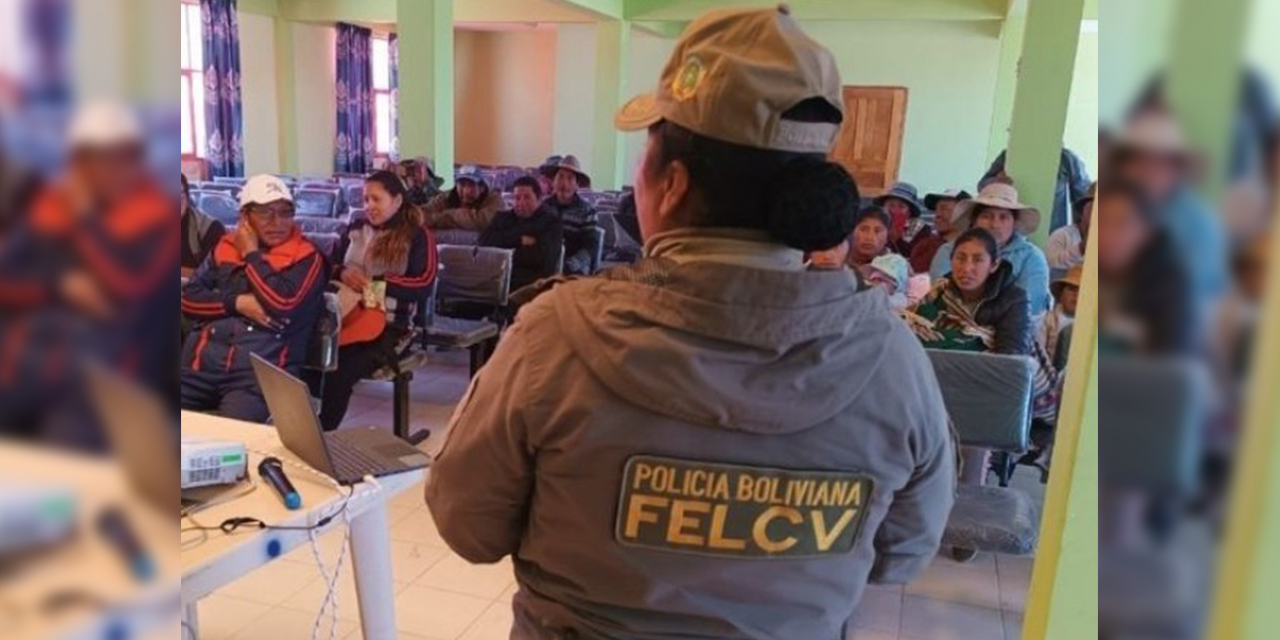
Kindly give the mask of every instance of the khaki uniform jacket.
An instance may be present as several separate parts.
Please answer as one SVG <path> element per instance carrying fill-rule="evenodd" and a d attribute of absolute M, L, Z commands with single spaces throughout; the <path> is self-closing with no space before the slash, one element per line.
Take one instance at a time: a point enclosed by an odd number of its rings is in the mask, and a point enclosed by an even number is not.
<path fill-rule="evenodd" d="M 512 639 L 662 639 L 679 638 L 825 640 L 837 638 L 868 582 L 905 582 L 922 570 L 935 554 L 954 499 L 954 452 L 941 395 L 924 351 L 878 289 L 859 292 L 852 271 L 784 271 L 652 256 L 598 277 L 560 284 L 525 307 L 458 407 L 448 441 L 432 467 L 425 495 L 440 534 L 455 552 L 472 562 L 491 563 L 512 555 L 518 583 Z"/>

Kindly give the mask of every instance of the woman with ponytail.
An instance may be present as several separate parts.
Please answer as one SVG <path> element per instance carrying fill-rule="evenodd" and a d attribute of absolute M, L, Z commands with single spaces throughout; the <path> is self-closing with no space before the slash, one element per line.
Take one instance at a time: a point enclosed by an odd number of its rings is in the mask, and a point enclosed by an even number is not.
<path fill-rule="evenodd" d="M 587 278 L 559 282 L 524 306 L 455 414 L 449 440 L 433 465 L 425 494 L 440 535 L 462 558 L 488 564 L 511 554 L 519 587 L 512 638 L 838 638 L 868 580 L 895 583 L 911 580 L 935 555 L 953 500 L 954 456 L 945 410 L 929 360 L 880 288 L 863 288 L 852 269 L 808 270 L 803 254 L 836 246 L 851 234 L 859 193 L 847 171 L 825 159 L 843 120 L 842 85 L 831 54 L 806 36 L 783 7 L 776 10 L 715 11 L 692 23 L 677 45 L 656 93 L 633 100 L 616 117 L 620 129 L 648 131 L 647 148 L 635 177 L 636 208 L 645 246 L 642 260 Z"/>
<path fill-rule="evenodd" d="M 428 299 L 436 274 L 438 261 L 434 237 L 424 225 L 422 211 L 408 202 L 408 190 L 399 177 L 389 171 L 379 171 L 367 177 L 364 190 L 365 218 L 352 221 L 333 255 L 334 277 L 338 284 L 342 323 L 339 341 L 338 369 L 324 377 L 320 418 L 324 430 L 335 430 L 344 419 L 355 384 L 383 366 L 396 366 L 396 349 L 402 338 L 408 334 L 410 322 L 419 304 Z"/>

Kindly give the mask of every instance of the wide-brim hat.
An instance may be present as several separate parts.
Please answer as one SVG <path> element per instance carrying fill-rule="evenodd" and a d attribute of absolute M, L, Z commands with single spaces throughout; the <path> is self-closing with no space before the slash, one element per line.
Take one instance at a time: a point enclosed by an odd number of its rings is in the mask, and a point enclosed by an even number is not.
<path fill-rule="evenodd" d="M 426 169 L 427 175 L 437 189 L 444 184 L 444 179 L 436 173 L 434 162 L 432 158 L 425 156 L 419 156 L 414 158 L 416 160 L 420 162 Z"/>
<path fill-rule="evenodd" d="M 926 195 L 924 200 L 925 208 L 931 210 L 935 210 L 939 202 L 943 200 L 953 200 L 958 202 L 971 199 L 972 195 L 968 192 L 962 189 L 951 189 L 940 193 L 933 193 Z"/>
<path fill-rule="evenodd" d="M 912 217 L 916 217 L 922 214 L 922 207 L 919 201 L 917 188 L 913 184 L 902 182 L 898 182 L 893 185 L 889 191 L 875 198 L 873 201 L 876 205 L 883 207 L 888 199 L 898 199 L 907 203 L 912 212 Z"/>
<path fill-rule="evenodd" d="M 1064 286 L 1070 285 L 1079 288 L 1081 285 L 1083 269 L 1082 265 L 1077 265 L 1068 270 L 1064 275 L 1054 280 L 1050 285 L 1050 290 L 1054 298 L 1061 298 L 1061 291 Z"/>
<path fill-rule="evenodd" d="M 982 206 L 1006 209 L 1014 211 L 1016 231 L 1027 237 L 1035 233 L 1041 222 L 1041 214 L 1037 208 L 1020 202 L 1017 190 L 1011 185 L 994 181 L 983 188 L 977 197 L 961 201 L 956 208 L 953 224 L 957 231 L 962 233 L 972 226 L 972 212 Z"/>
<path fill-rule="evenodd" d="M 539 168 L 540 173 L 549 179 L 554 177 L 560 170 L 565 169 L 571 171 L 576 175 L 579 187 L 584 188 L 589 188 L 591 184 L 591 177 L 582 170 L 580 161 L 574 155 L 567 155 L 559 158 L 557 162 L 550 162 L 545 164 Z"/>
<path fill-rule="evenodd" d="M 1150 109 L 1134 115 L 1126 124 L 1115 140 L 1115 149 L 1117 153 L 1138 153 L 1165 157 L 1186 163 L 1195 163 L 1202 156 L 1190 146 L 1178 121 L 1172 114 L 1159 110 Z"/>

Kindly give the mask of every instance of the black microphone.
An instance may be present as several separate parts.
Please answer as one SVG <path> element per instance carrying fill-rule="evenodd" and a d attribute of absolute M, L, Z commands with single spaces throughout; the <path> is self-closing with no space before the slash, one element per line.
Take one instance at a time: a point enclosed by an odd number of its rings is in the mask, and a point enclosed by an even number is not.
<path fill-rule="evenodd" d="M 140 581 L 147 581 L 154 577 L 157 570 L 155 562 L 142 545 L 129 523 L 123 511 L 114 507 L 109 507 L 100 512 L 96 520 L 96 528 L 99 533 L 127 563 L 132 574 Z"/>
<path fill-rule="evenodd" d="M 273 457 L 267 457 L 262 460 L 258 467 L 259 475 L 269 484 L 273 487 L 282 500 L 287 509 L 294 510 L 299 509 L 303 503 L 300 496 L 285 474 L 280 459 Z"/>

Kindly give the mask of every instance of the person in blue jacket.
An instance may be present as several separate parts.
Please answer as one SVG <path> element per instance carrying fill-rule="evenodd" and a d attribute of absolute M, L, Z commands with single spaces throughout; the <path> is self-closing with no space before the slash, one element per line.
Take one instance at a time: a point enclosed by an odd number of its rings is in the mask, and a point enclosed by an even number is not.
<path fill-rule="evenodd" d="M 325 257 L 300 231 L 294 221 L 295 210 L 290 189 L 277 177 L 260 174 L 249 179 L 240 194 L 241 215 L 236 230 L 223 237 L 204 264 L 199 267 L 181 293 L 182 314 L 196 324 L 185 342 L 181 364 L 181 407 L 186 410 L 213 412 L 231 418 L 252 422 L 265 422 L 270 415 L 250 365 L 250 354 L 260 355 L 298 376 L 324 304 L 323 295 L 329 271 Z"/>
<path fill-rule="evenodd" d="M 983 228 L 990 232 L 1000 245 L 1001 259 L 1011 265 L 1015 281 L 1027 293 L 1033 317 L 1037 317 L 1051 309 L 1052 300 L 1049 289 L 1049 267 L 1043 251 L 1027 239 L 1039 227 L 1041 215 L 1038 209 L 1020 202 L 1017 190 L 1011 185 L 998 181 L 987 184 L 975 198 L 961 202 L 956 208 L 954 226 L 961 233 L 971 227 Z M 938 250 L 930 269 L 931 279 L 940 279 L 949 272 L 953 243 L 947 243 Z"/>

